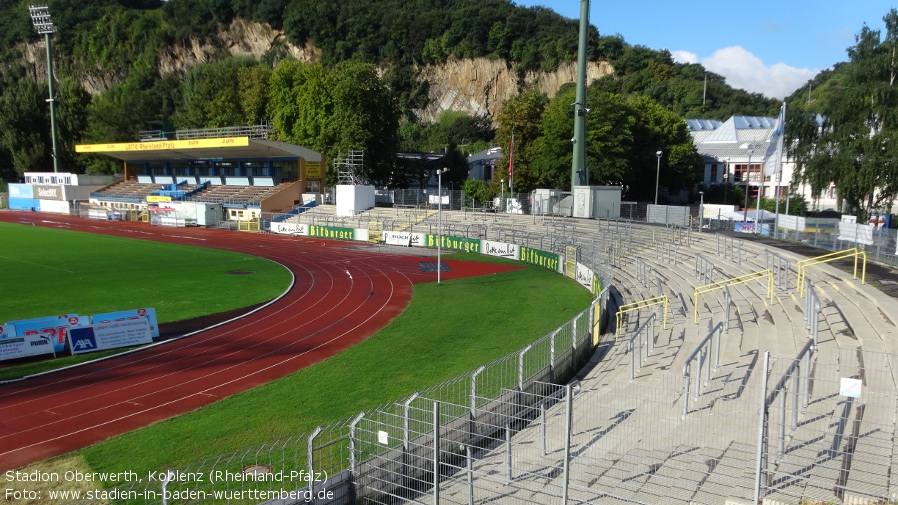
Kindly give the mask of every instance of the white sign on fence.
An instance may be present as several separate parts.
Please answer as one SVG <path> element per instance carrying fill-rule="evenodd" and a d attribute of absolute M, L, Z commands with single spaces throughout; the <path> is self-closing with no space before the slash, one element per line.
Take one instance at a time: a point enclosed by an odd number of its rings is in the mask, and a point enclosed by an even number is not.
<path fill-rule="evenodd" d="M 849 223 L 843 222 L 839 222 L 839 240 L 848 241 L 862 244 L 871 245 L 873 244 L 873 226 L 860 224 Z"/>

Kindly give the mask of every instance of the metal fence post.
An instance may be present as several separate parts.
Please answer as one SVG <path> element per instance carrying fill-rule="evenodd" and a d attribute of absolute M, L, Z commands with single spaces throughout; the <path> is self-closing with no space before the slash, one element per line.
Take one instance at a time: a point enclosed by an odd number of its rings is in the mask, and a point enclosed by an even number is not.
<path fill-rule="evenodd" d="M 541 428 L 541 443 L 542 455 L 545 456 L 547 455 L 547 439 L 546 441 L 547 433 L 546 419 L 547 417 L 546 412 L 547 408 L 543 400 L 540 404 Z"/>
<path fill-rule="evenodd" d="M 768 416 L 767 406 L 766 406 L 769 359 L 769 351 L 765 351 L 763 361 L 762 375 L 760 383 L 760 398 L 757 445 L 755 474 L 754 493 L 753 503 L 758 504 L 760 500 L 762 475 L 766 473 L 763 468 L 766 466 L 766 452 L 765 439 Z"/>
<path fill-rule="evenodd" d="M 506 483 L 510 483 L 513 477 L 512 474 L 512 461 L 511 438 L 511 425 L 510 421 L 506 422 L 505 429 L 506 462 Z"/>
<path fill-rule="evenodd" d="M 366 413 L 362 412 L 351 422 L 349 427 L 350 459 L 350 471 L 354 480 L 356 475 L 357 453 L 356 427 Z"/>
<path fill-rule="evenodd" d="M 477 405 L 476 401 L 477 395 L 477 376 L 485 370 L 485 366 L 481 366 L 472 374 L 471 379 L 470 402 L 470 436 L 472 441 L 477 432 L 476 429 L 476 413 Z"/>
<path fill-rule="evenodd" d="M 519 353 L 518 381 L 519 391 L 524 392 L 524 357 L 527 352 L 532 348 L 532 343 L 524 349 Z"/>
<path fill-rule="evenodd" d="M 565 386 L 566 404 L 565 435 L 565 447 L 563 469 L 564 478 L 563 481 L 563 496 L 562 505 L 567 505 L 569 493 L 570 471 L 571 443 L 572 435 L 572 397 L 573 389 L 570 383 Z"/>
<path fill-rule="evenodd" d="M 440 401 L 434 401 L 433 408 L 433 421 L 434 439 L 433 462 L 433 501 L 434 505 L 439 505 L 440 499 L 440 426 Z"/>
<path fill-rule="evenodd" d="M 467 466 L 466 464 L 468 487 L 468 501 L 469 505 L 474 505 L 474 495 L 473 472 L 473 460 L 472 449 L 470 445 L 465 445 L 466 451 Z"/>
<path fill-rule="evenodd" d="M 310 491 L 314 494 L 315 485 L 314 474 L 314 439 L 321 433 L 322 429 L 319 425 L 312 433 L 307 440 L 307 454 L 309 486 Z"/>

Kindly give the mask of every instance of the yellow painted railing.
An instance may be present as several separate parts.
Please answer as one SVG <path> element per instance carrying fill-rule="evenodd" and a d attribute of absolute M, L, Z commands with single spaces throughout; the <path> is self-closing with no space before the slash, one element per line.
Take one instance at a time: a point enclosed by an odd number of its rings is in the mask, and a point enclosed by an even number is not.
<path fill-rule="evenodd" d="M 853 277 L 857 279 L 858 256 L 863 258 L 861 283 L 865 285 L 866 259 L 866 253 L 855 248 L 840 251 L 812 258 L 802 260 L 797 263 L 797 269 L 796 286 L 799 291 L 799 296 L 804 296 L 806 270 L 808 266 L 830 262 L 851 257 L 854 257 L 854 266 Z"/>
<path fill-rule="evenodd" d="M 767 278 L 767 297 L 772 304 L 774 297 L 774 278 L 772 272 L 768 269 L 763 270 L 747 274 L 737 277 L 726 279 L 712 283 L 696 287 L 694 291 L 694 322 L 698 323 L 699 317 L 698 309 L 700 295 L 731 286 Z"/>
<path fill-rule="evenodd" d="M 646 308 L 658 305 L 663 305 L 662 329 L 666 329 L 666 325 L 669 303 L 669 299 L 667 295 L 659 296 L 627 304 L 620 306 L 616 314 L 616 340 L 619 339 L 624 314 Z"/>

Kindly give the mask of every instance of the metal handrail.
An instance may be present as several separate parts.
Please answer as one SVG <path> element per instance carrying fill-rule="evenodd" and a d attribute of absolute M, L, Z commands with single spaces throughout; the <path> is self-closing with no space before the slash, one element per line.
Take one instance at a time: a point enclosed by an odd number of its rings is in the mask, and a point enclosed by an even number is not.
<path fill-rule="evenodd" d="M 713 328 L 699 343 L 686 360 L 683 366 L 682 372 L 684 380 L 684 388 L 682 412 L 683 419 L 688 415 L 688 410 L 692 365 L 692 361 L 697 358 L 698 360 L 698 374 L 695 375 L 696 383 L 694 389 L 694 399 L 697 400 L 699 395 L 699 383 L 702 369 L 707 361 L 708 366 L 705 379 L 705 386 L 710 379 L 712 368 L 712 364 L 707 358 L 712 351 L 716 351 L 713 366 L 715 373 L 719 368 L 720 346 L 720 339 L 723 327 L 722 323 L 717 323 Z M 713 335 L 717 336 L 716 341 L 711 341 Z"/>

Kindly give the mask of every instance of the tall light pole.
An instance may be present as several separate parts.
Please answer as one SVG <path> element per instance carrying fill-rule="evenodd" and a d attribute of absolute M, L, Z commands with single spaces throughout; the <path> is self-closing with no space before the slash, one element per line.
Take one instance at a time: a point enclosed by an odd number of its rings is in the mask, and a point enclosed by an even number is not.
<path fill-rule="evenodd" d="M 58 162 L 57 140 L 55 120 L 55 103 L 53 69 L 51 53 L 51 40 L 50 35 L 56 32 L 56 28 L 53 23 L 47 6 L 29 6 L 29 9 L 33 24 L 39 34 L 45 35 L 46 50 L 48 73 L 49 95 L 48 101 L 50 105 L 51 139 L 52 145 L 52 153 L 54 172 L 58 172 Z"/>
<path fill-rule="evenodd" d="M 572 157 L 571 192 L 575 191 L 574 187 L 588 184 L 586 172 L 586 118 L 587 88 L 586 84 L 587 78 L 586 66 L 587 62 L 589 27 L 589 0 L 580 0 L 580 11 L 577 66 L 576 89 L 574 108 L 574 137 Z"/>
<path fill-rule="evenodd" d="M 441 281 L 441 253 L 442 231 L 441 211 L 442 209 L 442 196 L 441 181 L 442 173 L 448 171 L 448 168 L 442 168 L 438 170 L 438 243 L 437 266 L 437 281 L 439 285 Z"/>
<path fill-rule="evenodd" d="M 747 216 L 748 194 L 748 190 L 750 186 L 751 166 L 751 156 L 753 152 L 753 148 L 749 148 L 747 152 L 748 154 L 748 164 L 747 168 L 745 172 L 746 176 L 745 193 L 744 212 L 744 216 L 743 221 L 747 223 Z M 757 225 L 757 218 L 756 223 Z"/>
<path fill-rule="evenodd" d="M 662 156 L 663 152 L 659 150 L 656 153 L 657 158 L 656 181 L 655 195 L 654 204 L 657 205 L 658 203 L 658 196 L 660 176 L 660 160 Z"/>

